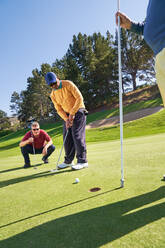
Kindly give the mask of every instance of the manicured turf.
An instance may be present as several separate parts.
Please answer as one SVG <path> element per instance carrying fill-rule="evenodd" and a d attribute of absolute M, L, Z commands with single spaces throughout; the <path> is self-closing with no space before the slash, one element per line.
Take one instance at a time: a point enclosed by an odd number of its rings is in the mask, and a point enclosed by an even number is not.
<path fill-rule="evenodd" d="M 22 130 L 0 138 L 0 155 L 1 159 L 0 170 L 0 197 L 1 201 L 0 208 L 0 248 L 76 248 L 92 248 L 101 247 L 124 248 L 165 248 L 164 234 L 165 226 L 165 182 L 161 180 L 165 170 L 165 109 L 155 114 L 129 123 L 124 123 L 124 159 L 125 187 L 120 189 L 120 154 L 119 125 L 112 127 L 87 130 L 87 141 L 89 168 L 75 172 L 68 169 L 52 174 L 49 169 L 55 168 L 62 142 L 62 122 L 50 124 L 42 127 L 50 134 L 57 148 L 55 152 L 51 157 L 48 165 L 41 164 L 41 155 L 31 156 L 32 165 L 38 165 L 37 168 L 22 169 L 23 161 L 18 144 L 27 130 Z M 124 113 L 146 107 L 159 105 L 159 100 L 153 100 L 125 107 Z M 94 119 L 107 118 L 115 114 L 116 110 L 109 110 L 88 116 L 88 122 Z M 100 191 L 92 193 L 88 190 L 94 187 L 101 187 Z M 75 178 L 80 178 L 80 183 L 74 184 Z"/>
<path fill-rule="evenodd" d="M 101 247 L 124 248 L 165 248 L 164 232 L 165 228 L 165 182 L 160 180 L 165 172 L 165 133 L 124 139 L 125 188 L 120 189 L 120 144 L 119 140 L 99 142 L 95 143 L 88 142 L 88 150 L 89 168 L 75 172 L 68 169 L 52 174 L 48 171 L 55 166 L 59 153 L 59 149 L 53 154 L 48 165 L 41 165 L 37 167 L 38 169 L 31 168 L 26 170 L 22 168 L 23 161 L 18 149 L 13 144 L 16 144 L 21 136 L 15 139 L 12 144 L 8 140 L 2 142 L 1 148 L 4 147 L 1 153 L 0 178 L 0 197 L 1 201 L 0 208 L 0 248 L 81 248 L 94 248 Z M 41 160 L 41 155 L 31 156 L 32 164 L 39 164 Z M 100 191 L 94 193 L 88 192 L 91 187 L 101 187 Z M 81 180 L 78 184 L 73 184 L 77 177 Z M 13 146 L 6 150 L 4 144 Z"/>
<path fill-rule="evenodd" d="M 123 113 L 126 114 L 131 112 L 140 110 L 146 108 L 150 108 L 159 106 L 163 103 L 162 102 L 161 98 L 158 98 L 154 99 L 145 101 L 141 101 L 133 104 L 129 104 L 129 105 L 123 107 Z M 100 120 L 108 118 L 119 115 L 119 109 L 117 108 L 112 108 L 114 109 L 105 110 L 91 114 L 88 116 L 87 123 L 89 123 L 96 120 Z"/>
<path fill-rule="evenodd" d="M 153 134 L 164 133 L 165 131 L 165 109 L 161 110 L 161 111 L 150 116 L 145 117 L 138 120 L 127 123 L 124 124 L 124 138 L 135 137 L 149 135 Z M 20 141 L 23 136 L 28 130 L 21 130 L 0 138 L 0 155 L 1 157 L 12 156 L 19 150 L 18 145 Z M 89 130 L 86 131 L 87 135 L 86 139 L 87 143 L 92 142 L 98 142 L 111 140 L 115 140 L 120 138 L 120 129 L 119 125 L 118 125 L 107 128 L 100 128 Z M 62 124 L 63 123 L 59 122 L 57 123 L 53 123 L 42 126 L 43 129 L 47 131 L 52 138 L 55 145 L 58 147 L 62 145 Z M 100 113 L 99 112 L 98 115 L 98 119 L 100 115 Z"/>

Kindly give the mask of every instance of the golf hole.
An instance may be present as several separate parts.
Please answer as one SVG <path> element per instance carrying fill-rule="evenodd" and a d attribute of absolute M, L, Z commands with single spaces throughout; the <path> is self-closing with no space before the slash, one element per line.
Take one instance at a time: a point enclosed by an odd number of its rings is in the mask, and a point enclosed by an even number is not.
<path fill-rule="evenodd" d="M 102 189 L 98 187 L 93 187 L 95 188 L 92 188 L 88 191 L 91 192 L 96 192 Z"/>

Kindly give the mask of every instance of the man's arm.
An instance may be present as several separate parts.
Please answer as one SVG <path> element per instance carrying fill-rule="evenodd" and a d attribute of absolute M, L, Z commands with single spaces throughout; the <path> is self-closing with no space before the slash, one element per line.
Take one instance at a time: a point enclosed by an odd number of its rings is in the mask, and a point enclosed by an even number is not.
<path fill-rule="evenodd" d="M 143 35 L 145 22 L 141 23 L 133 23 L 132 21 L 130 31 L 131 31 L 140 35 Z"/>
<path fill-rule="evenodd" d="M 75 102 L 75 103 L 70 112 L 70 115 L 73 116 L 75 115 L 81 106 L 84 106 L 85 109 L 85 107 L 83 101 L 83 97 L 80 91 L 76 85 L 74 84 L 72 83 L 74 82 L 69 81 L 69 84 L 68 89 L 74 97 L 76 99 Z"/>
<path fill-rule="evenodd" d="M 57 112 L 64 121 L 66 121 L 68 118 L 65 112 L 62 108 L 51 95 L 51 99 L 53 103 L 55 108 L 57 111 Z"/>
<path fill-rule="evenodd" d="M 43 155 L 46 155 L 47 153 L 47 151 L 48 147 L 52 145 L 53 143 L 51 138 L 46 144 L 43 149 L 42 152 Z"/>
<path fill-rule="evenodd" d="M 120 25 L 121 27 L 136 33 L 142 35 L 143 35 L 144 28 L 145 22 L 141 23 L 135 23 L 128 18 L 130 17 L 128 17 L 124 14 L 120 12 L 117 12 L 116 15 L 116 23 L 118 26 L 118 17 L 120 17 Z"/>
<path fill-rule="evenodd" d="M 48 147 L 53 144 L 53 142 L 51 138 L 50 141 L 46 143 L 47 144 L 43 147 L 49 148 Z"/>
<path fill-rule="evenodd" d="M 31 136 L 30 138 L 24 141 L 21 141 L 19 144 L 20 147 L 23 147 L 27 145 L 28 144 L 33 143 L 34 140 Z"/>
<path fill-rule="evenodd" d="M 53 103 L 55 108 L 57 111 L 57 112 L 61 118 L 65 121 L 66 125 L 67 130 L 71 125 L 71 121 L 70 121 L 68 116 L 67 116 L 65 112 L 62 108 L 51 95 L 51 99 Z"/>

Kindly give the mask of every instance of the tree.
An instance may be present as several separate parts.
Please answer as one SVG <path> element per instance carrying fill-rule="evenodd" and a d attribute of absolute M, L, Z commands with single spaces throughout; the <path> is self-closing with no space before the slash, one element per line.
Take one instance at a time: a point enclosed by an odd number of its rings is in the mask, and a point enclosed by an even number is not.
<path fill-rule="evenodd" d="M 142 81 L 148 82 L 152 80 L 154 75 L 154 64 L 153 53 L 144 40 L 143 37 L 137 34 L 124 29 L 121 29 L 121 40 L 122 64 L 123 84 L 127 86 L 131 84 L 134 91 L 137 87 L 137 80 Z M 116 46 L 116 54 L 117 52 L 117 34 L 116 36 L 115 44 Z"/>
<path fill-rule="evenodd" d="M 11 99 L 11 108 L 14 113 L 21 121 L 25 121 L 30 118 L 34 118 L 38 120 L 47 118 L 51 115 L 57 115 L 49 96 L 51 91 L 50 87 L 46 85 L 44 77 L 47 72 L 52 71 L 61 79 L 69 79 L 75 83 L 82 93 L 86 107 L 90 110 L 110 102 L 118 95 L 118 70 L 117 47 L 117 35 L 115 41 L 114 41 L 112 36 L 108 31 L 104 37 L 101 33 L 94 33 L 91 35 L 82 34 L 74 35 L 71 43 L 65 55 L 60 60 L 56 59 L 52 66 L 46 63 L 41 65 L 41 69 L 34 69 L 32 72 L 32 76 L 27 79 L 27 88 L 19 94 L 17 92 L 13 92 Z M 153 65 L 153 56 L 152 52 L 141 37 L 128 31 L 122 30 L 121 35 L 123 85 L 132 85 L 135 90 L 137 86 L 137 80 L 150 81 L 154 74 Z"/>
<path fill-rule="evenodd" d="M 17 115 L 19 120 L 23 122 L 27 121 L 30 118 L 34 118 L 38 120 L 44 119 L 49 117 L 52 114 L 54 114 L 54 107 L 52 104 L 49 96 L 51 91 L 50 87 L 46 85 L 44 77 L 47 72 L 53 70 L 51 66 L 48 64 L 42 64 L 41 66 L 41 70 L 35 69 L 32 72 L 32 77 L 27 78 L 27 88 L 19 94 L 17 92 L 13 92 L 11 99 L 11 106 L 10 106 L 15 115 Z"/>
<path fill-rule="evenodd" d="M 117 73 L 117 62 L 115 54 L 115 50 L 114 50 L 112 37 L 109 32 L 107 32 L 106 37 L 102 36 L 99 32 L 98 34 L 94 33 L 92 37 L 91 36 L 92 41 L 95 60 L 94 70 L 92 72 L 91 70 L 90 80 L 92 83 L 94 91 L 95 104 L 100 105 L 107 103 L 111 101 L 112 97 L 117 95 L 118 94 Z"/>
<path fill-rule="evenodd" d="M 80 89 L 85 99 L 86 106 L 90 109 L 102 104 L 108 101 L 113 95 L 117 93 L 118 86 L 116 78 L 117 72 L 117 64 L 115 58 L 115 53 L 114 51 L 112 37 L 108 31 L 105 38 L 99 33 L 95 33 L 91 36 L 83 35 L 80 32 L 77 37 L 74 34 L 72 44 L 70 44 L 66 55 L 67 59 L 72 67 L 76 73 L 75 82 Z"/>
<path fill-rule="evenodd" d="M 13 112 L 13 116 L 18 116 L 21 104 L 21 98 L 19 94 L 19 92 L 18 94 L 15 90 L 12 94 L 11 98 L 11 102 L 12 104 L 10 106 L 11 112 Z"/>
<path fill-rule="evenodd" d="M 27 81 L 27 88 L 26 90 L 22 92 L 21 99 L 22 97 L 22 102 L 20 108 L 20 114 L 19 118 L 25 121 L 26 118 L 26 120 L 31 117 L 32 117 L 39 120 L 42 119 L 49 117 L 50 107 L 51 106 L 49 97 L 50 91 L 49 87 L 45 84 L 45 80 L 43 75 L 46 64 L 44 66 L 44 63 L 41 67 L 41 72 L 37 69 L 33 70 L 32 73 L 33 76 L 28 78 Z"/>
<path fill-rule="evenodd" d="M 11 125 L 8 117 L 7 116 L 7 115 L 4 111 L 0 110 L 0 130 L 3 130 L 9 128 Z"/>

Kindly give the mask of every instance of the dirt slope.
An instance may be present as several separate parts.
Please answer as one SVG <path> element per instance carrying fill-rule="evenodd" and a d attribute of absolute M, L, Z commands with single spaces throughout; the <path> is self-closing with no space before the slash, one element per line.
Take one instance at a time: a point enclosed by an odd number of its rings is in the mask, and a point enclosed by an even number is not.
<path fill-rule="evenodd" d="M 164 107 L 159 106 L 158 107 L 150 108 L 148 108 L 133 112 L 123 115 L 123 122 L 127 122 L 142 118 L 146 116 L 150 115 L 159 111 Z M 107 119 L 99 120 L 89 123 L 86 127 L 86 129 L 102 127 L 107 127 L 115 125 L 119 123 L 120 122 L 119 117 L 120 116 L 115 116 Z"/>

